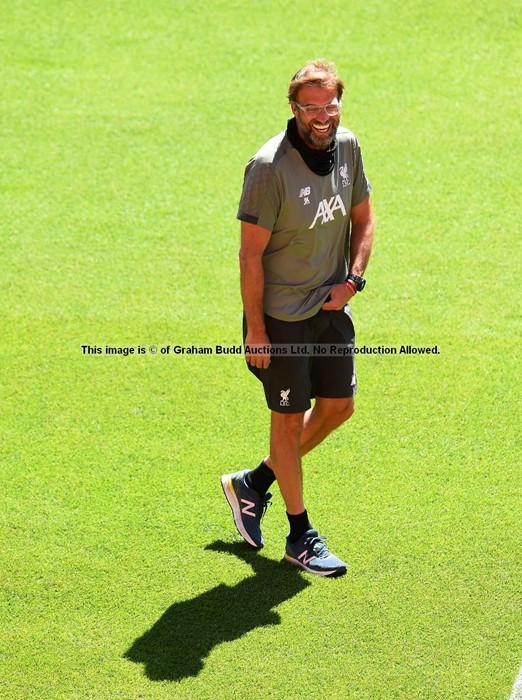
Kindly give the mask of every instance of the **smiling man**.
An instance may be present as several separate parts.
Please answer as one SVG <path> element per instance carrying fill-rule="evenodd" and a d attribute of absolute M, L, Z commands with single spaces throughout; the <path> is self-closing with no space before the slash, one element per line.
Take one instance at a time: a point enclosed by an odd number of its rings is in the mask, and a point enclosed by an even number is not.
<path fill-rule="evenodd" d="M 370 198 L 370 184 L 365 174 L 359 144 L 353 133 L 340 125 L 341 103 L 344 87 L 334 64 L 320 59 L 308 62 L 290 81 L 288 97 L 293 116 L 285 131 L 268 141 L 247 164 L 238 215 L 241 225 L 240 273 L 244 316 L 245 357 L 249 368 L 263 384 L 266 401 L 271 412 L 270 453 L 255 469 L 222 475 L 221 483 L 239 533 L 252 547 L 261 548 L 264 543 L 259 524 L 272 495 L 267 491 L 276 479 L 285 504 L 290 528 L 283 558 L 313 574 L 334 576 L 346 573 L 346 564 L 328 550 L 324 539 L 312 525 L 304 502 L 301 458 L 353 415 L 356 384 L 353 351 L 355 333 L 348 301 L 365 287 L 364 273 L 370 256 L 374 226 Z M 330 489 L 332 508 L 341 495 Z M 307 353 L 292 353 L 292 348 L 309 348 Z M 313 353 L 313 347 L 325 347 L 325 353 Z"/>

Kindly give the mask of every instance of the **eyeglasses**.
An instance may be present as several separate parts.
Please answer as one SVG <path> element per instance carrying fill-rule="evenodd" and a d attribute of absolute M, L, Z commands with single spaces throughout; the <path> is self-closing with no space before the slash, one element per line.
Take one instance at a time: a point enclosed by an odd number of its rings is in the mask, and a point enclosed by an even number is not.
<path fill-rule="evenodd" d="M 326 105 L 301 105 L 296 102 L 293 103 L 308 116 L 312 117 L 316 117 L 320 115 L 324 110 L 328 116 L 335 116 L 339 114 L 342 102 L 336 99 L 332 102 Z"/>

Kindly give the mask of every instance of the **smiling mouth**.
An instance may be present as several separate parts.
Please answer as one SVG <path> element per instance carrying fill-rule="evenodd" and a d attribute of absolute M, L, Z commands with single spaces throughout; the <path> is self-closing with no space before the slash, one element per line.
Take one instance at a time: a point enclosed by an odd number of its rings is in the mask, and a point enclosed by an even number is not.
<path fill-rule="evenodd" d="M 313 127 L 316 130 L 322 133 L 323 133 L 327 132 L 330 128 L 331 124 L 321 125 L 314 124 Z"/>

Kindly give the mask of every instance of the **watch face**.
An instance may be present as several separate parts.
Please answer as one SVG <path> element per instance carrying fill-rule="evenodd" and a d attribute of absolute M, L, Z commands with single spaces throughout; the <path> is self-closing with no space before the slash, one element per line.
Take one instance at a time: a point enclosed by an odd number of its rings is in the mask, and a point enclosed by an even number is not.
<path fill-rule="evenodd" d="M 347 277 L 356 284 L 357 291 L 361 291 L 365 288 L 366 281 L 363 277 L 353 274 L 351 274 Z"/>

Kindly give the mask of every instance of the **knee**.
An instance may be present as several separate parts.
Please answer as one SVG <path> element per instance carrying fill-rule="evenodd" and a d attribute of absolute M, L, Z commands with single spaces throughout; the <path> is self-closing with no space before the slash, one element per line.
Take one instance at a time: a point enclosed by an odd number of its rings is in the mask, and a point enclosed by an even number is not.
<path fill-rule="evenodd" d="M 355 403 L 353 397 L 348 397 L 338 408 L 338 415 L 339 425 L 340 425 L 350 419 L 353 415 L 355 411 Z"/>
<path fill-rule="evenodd" d="M 349 397 L 345 399 L 338 399 L 329 406 L 328 417 L 327 419 L 333 429 L 338 427 L 351 418 L 355 410 L 355 403 L 353 397 Z"/>
<path fill-rule="evenodd" d="M 300 436 L 303 428 L 304 413 L 297 413 L 285 414 L 274 412 L 272 412 L 272 420 L 271 422 L 272 432 L 282 434 Z"/>

